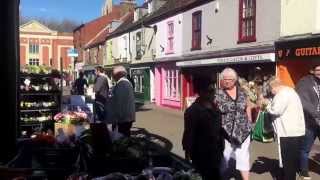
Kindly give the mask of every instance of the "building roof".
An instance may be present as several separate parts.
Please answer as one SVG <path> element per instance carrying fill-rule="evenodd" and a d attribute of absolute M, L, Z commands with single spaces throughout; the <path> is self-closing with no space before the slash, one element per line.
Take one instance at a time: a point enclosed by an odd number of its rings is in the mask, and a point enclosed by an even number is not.
<path fill-rule="evenodd" d="M 193 8 L 198 6 L 209 2 L 214 1 L 215 0 L 167 0 L 167 2 L 161 7 L 157 10 L 143 17 L 137 21 L 127 25 L 126 27 L 119 28 L 114 32 L 109 35 L 108 38 L 112 38 L 133 30 L 138 29 L 142 27 L 142 25 L 148 25 L 162 20 L 175 15 Z"/>
<path fill-rule="evenodd" d="M 97 34 L 103 30 L 106 26 L 108 24 L 113 20 L 118 19 L 120 18 L 121 10 L 120 6 L 114 6 L 111 13 L 108 14 L 95 19 L 87 23 L 83 24 L 76 28 L 75 27 L 74 33 L 77 31 L 83 31 L 84 33 L 85 34 L 83 39 L 84 43 L 85 44 L 92 40 L 92 39 L 96 37 Z"/>
<path fill-rule="evenodd" d="M 109 34 L 110 34 L 108 29 L 107 26 L 101 30 L 94 39 L 87 44 L 86 47 L 87 48 L 91 48 L 104 43 Z M 121 18 L 120 17 L 120 21 L 122 21 L 122 23 L 117 29 L 128 24 L 132 23 L 133 19 L 133 12 L 129 12 Z"/>

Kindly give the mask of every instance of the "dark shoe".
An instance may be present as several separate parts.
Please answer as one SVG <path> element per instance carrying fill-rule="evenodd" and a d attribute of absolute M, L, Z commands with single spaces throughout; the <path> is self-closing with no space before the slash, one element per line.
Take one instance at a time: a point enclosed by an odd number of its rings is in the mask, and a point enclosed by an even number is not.
<path fill-rule="evenodd" d="M 300 172 L 300 176 L 301 180 L 311 180 L 311 178 L 307 170 L 303 170 L 301 171 Z"/>

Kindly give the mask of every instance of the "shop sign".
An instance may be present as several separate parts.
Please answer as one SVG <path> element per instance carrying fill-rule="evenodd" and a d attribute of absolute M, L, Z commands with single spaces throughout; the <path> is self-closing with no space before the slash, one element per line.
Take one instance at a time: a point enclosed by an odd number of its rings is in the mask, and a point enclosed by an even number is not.
<path fill-rule="evenodd" d="M 135 75 L 139 75 L 143 74 L 142 70 L 132 70 L 132 74 Z"/>
<path fill-rule="evenodd" d="M 320 57 L 320 38 L 304 38 L 306 39 L 302 39 L 287 41 L 280 41 L 275 43 L 276 49 L 276 56 L 277 60 L 292 59 L 305 59 L 317 57 Z"/>
<path fill-rule="evenodd" d="M 275 61 L 275 57 L 274 53 L 267 53 L 263 54 L 257 54 L 253 55 L 239 56 L 225 57 L 219 58 L 205 59 L 201 60 L 187 61 L 177 62 L 176 65 L 182 67 L 202 66 L 210 65 L 229 64 L 244 63 L 261 62 L 268 61 L 273 62 Z"/>
<path fill-rule="evenodd" d="M 310 57 L 314 57 L 319 56 L 320 58 L 320 46 L 318 47 L 311 47 L 299 48 L 295 48 L 289 49 L 291 48 L 285 49 L 277 50 L 277 55 L 278 59 L 284 59 L 290 57 L 297 58 L 302 57 L 300 58 Z"/>

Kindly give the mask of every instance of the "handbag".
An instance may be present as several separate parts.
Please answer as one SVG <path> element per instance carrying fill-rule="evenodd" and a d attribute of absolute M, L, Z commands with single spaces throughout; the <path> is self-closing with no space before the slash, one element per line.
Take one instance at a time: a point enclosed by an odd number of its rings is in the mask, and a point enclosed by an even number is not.
<path fill-rule="evenodd" d="M 266 118 L 269 118 L 268 113 L 267 113 L 264 111 L 259 111 L 256 122 L 255 126 L 251 134 L 251 139 L 255 140 L 256 141 L 264 143 L 273 142 L 274 140 L 274 135 L 273 131 L 271 131 L 269 127 L 270 127 L 271 124 L 269 125 L 268 123 L 272 123 Z"/>

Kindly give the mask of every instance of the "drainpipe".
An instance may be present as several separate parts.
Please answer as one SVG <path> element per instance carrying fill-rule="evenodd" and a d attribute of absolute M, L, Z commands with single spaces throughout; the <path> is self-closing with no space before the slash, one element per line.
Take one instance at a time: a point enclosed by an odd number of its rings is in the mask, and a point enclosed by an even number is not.
<path fill-rule="evenodd" d="M 128 47 L 130 59 L 130 61 L 132 61 L 132 57 L 131 46 L 131 33 L 129 30 L 129 38 L 127 39 L 129 39 L 128 43 Z"/>

